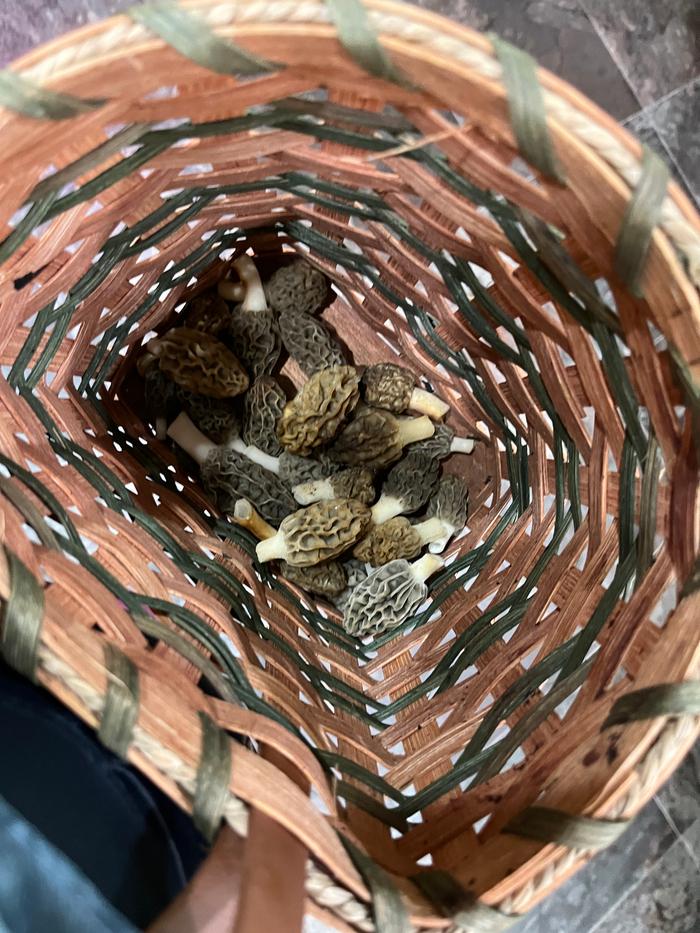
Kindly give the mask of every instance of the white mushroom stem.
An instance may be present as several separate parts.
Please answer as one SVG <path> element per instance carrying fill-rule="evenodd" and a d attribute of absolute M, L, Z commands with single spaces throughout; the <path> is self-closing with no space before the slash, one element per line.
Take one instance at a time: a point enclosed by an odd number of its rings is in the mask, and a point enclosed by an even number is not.
<path fill-rule="evenodd" d="M 286 557 L 287 553 L 287 546 L 284 534 L 278 531 L 274 536 L 260 541 L 256 547 L 256 555 L 259 562 L 262 563 L 277 559 L 282 559 Z"/>
<path fill-rule="evenodd" d="M 453 537 L 457 530 L 456 526 L 443 520 L 438 520 L 442 524 L 444 531 L 442 535 L 434 539 L 429 545 L 429 551 L 434 554 L 438 554 L 442 553 L 452 537 Z"/>
<path fill-rule="evenodd" d="M 411 564 L 411 575 L 417 583 L 424 583 L 431 575 L 444 566 L 444 560 L 439 556 L 432 554 L 427 554 Z"/>
<path fill-rule="evenodd" d="M 294 497 L 299 504 L 306 506 L 321 500 L 329 500 L 335 498 L 335 494 L 331 480 L 327 478 L 304 482 L 294 486 L 292 490 Z"/>
<path fill-rule="evenodd" d="M 217 446 L 199 430 L 186 413 L 182 412 L 177 417 L 170 425 L 167 430 L 167 434 L 200 465 L 204 462 Z"/>
<path fill-rule="evenodd" d="M 474 451 L 476 443 L 475 439 L 471 438 L 458 437 L 454 437 L 450 446 L 450 452 L 455 453 L 470 454 Z"/>
<path fill-rule="evenodd" d="M 422 545 L 430 544 L 430 551 L 433 553 L 440 553 L 440 551 L 434 551 L 431 543 L 440 540 L 446 535 L 446 523 L 436 517 L 432 517 L 414 525 L 413 529 L 419 536 Z"/>
<path fill-rule="evenodd" d="M 409 404 L 409 408 L 431 417 L 432 419 L 439 420 L 443 419 L 450 409 L 449 405 L 436 395 L 419 388 L 415 388 L 412 392 Z"/>
<path fill-rule="evenodd" d="M 265 540 L 276 536 L 276 529 L 264 520 L 248 500 L 244 499 L 240 499 L 235 502 L 233 517 L 235 522 L 251 531 L 259 540 Z"/>
<path fill-rule="evenodd" d="M 241 282 L 234 282 L 227 279 L 223 279 L 218 282 L 217 287 L 218 295 L 228 301 L 239 302 L 245 297 L 246 291 L 244 284 Z"/>
<path fill-rule="evenodd" d="M 402 447 L 412 443 L 426 439 L 432 436 L 435 432 L 435 426 L 429 417 L 425 415 L 417 418 L 408 418 L 399 420 L 399 440 Z"/>
<path fill-rule="evenodd" d="M 155 435 L 158 440 L 164 440 L 167 435 L 167 419 L 163 416 L 157 416 L 155 419 Z"/>
<path fill-rule="evenodd" d="M 375 525 L 379 525 L 403 513 L 405 509 L 404 502 L 400 498 L 383 493 L 379 500 L 371 509 L 372 517 L 372 521 Z"/>
<path fill-rule="evenodd" d="M 229 449 L 237 452 L 271 472 L 279 475 L 279 458 L 273 456 L 266 453 L 254 445 L 248 445 L 239 437 L 236 438 L 226 443 L 224 446 Z"/>
<path fill-rule="evenodd" d="M 246 254 L 234 261 L 233 265 L 245 287 L 245 293 L 241 307 L 242 311 L 266 311 L 268 306 L 261 279 L 253 260 Z"/>

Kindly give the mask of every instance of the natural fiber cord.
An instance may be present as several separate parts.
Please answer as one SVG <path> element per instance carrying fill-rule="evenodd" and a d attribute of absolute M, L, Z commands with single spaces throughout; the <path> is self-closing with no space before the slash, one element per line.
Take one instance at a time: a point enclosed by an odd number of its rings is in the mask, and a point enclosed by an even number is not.
<path fill-rule="evenodd" d="M 497 909 L 477 901 L 473 895 L 463 889 L 449 873 L 441 870 L 428 870 L 414 876 L 413 880 L 433 905 L 437 906 L 441 915 L 450 919 L 458 930 L 464 930 L 470 933 L 499 933 L 509 928 L 520 918 L 516 915 L 508 915 Z"/>
<path fill-rule="evenodd" d="M 628 820 L 618 821 L 601 820 L 568 814 L 554 809 L 533 805 L 509 822 L 505 828 L 506 832 L 574 849 L 593 850 L 603 849 L 615 842 L 628 826 Z"/>
<path fill-rule="evenodd" d="M 101 742 L 113 752 L 122 758 L 126 757 L 133 735 L 134 727 L 138 717 L 139 703 L 139 678 L 138 669 L 128 657 L 111 643 L 106 643 L 105 648 L 105 664 L 108 674 L 108 685 L 98 735 Z"/>

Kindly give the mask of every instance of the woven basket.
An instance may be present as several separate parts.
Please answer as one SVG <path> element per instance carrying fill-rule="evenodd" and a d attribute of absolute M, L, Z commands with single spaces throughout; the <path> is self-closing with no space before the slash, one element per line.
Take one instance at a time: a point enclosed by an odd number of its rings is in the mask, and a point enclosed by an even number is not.
<path fill-rule="evenodd" d="M 3 654 L 11 664 L 46 687 L 180 804 L 211 837 L 223 819 L 247 840 L 246 882 L 237 930 L 294 929 L 302 906 L 341 930 L 505 929 L 620 833 L 682 758 L 698 731 L 697 497 L 700 354 L 700 221 L 661 164 L 593 104 L 511 47 L 389 0 L 194 2 L 149 5 L 44 45 L 0 75 L 2 229 L 0 291 Z M 448 551 L 448 566 L 431 582 L 429 602 L 402 627 L 364 644 L 344 634 L 337 614 L 255 563 L 249 534 L 219 517 L 164 444 L 145 434 L 129 351 L 171 322 L 182 302 L 220 277 L 231 256 L 250 248 L 270 263 L 300 251 L 332 279 L 337 297 L 324 315 L 360 363 L 400 358 L 452 405 L 448 424 L 482 440 L 472 458 L 453 457 L 445 469 L 463 474 L 472 493 L 468 530 Z M 284 878 L 297 893 L 285 901 Z"/>

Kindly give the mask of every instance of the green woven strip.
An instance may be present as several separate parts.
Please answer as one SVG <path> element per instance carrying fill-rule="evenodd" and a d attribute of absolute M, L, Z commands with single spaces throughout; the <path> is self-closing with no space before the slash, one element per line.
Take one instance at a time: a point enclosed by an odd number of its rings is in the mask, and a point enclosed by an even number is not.
<path fill-rule="evenodd" d="M 639 180 L 625 211 L 617 241 L 615 255 L 615 269 L 621 280 L 626 283 L 634 294 L 641 295 L 640 286 L 645 263 L 652 236 L 659 219 L 662 204 L 665 199 L 669 176 L 668 168 L 658 155 L 644 145 L 643 150 L 642 170 Z"/>
<path fill-rule="evenodd" d="M 616 701 L 602 728 L 659 717 L 691 715 L 700 715 L 700 680 L 678 683 L 662 684 L 629 692 Z"/>
<path fill-rule="evenodd" d="M 201 747 L 199 767 L 197 773 L 195 794 L 193 801 L 193 817 L 194 823 L 207 840 L 211 842 L 215 836 L 222 820 L 229 789 L 231 773 L 231 745 L 229 737 L 225 731 L 216 725 L 208 714 L 200 711 L 199 716 L 201 728 Z"/>
<path fill-rule="evenodd" d="M 61 120 L 71 118 L 102 106 L 106 102 L 101 99 L 84 99 L 43 89 L 31 83 L 12 71 L 6 69 L 0 72 L 0 104 L 25 116 L 40 119 Z"/>
<path fill-rule="evenodd" d="M 491 36 L 493 46 L 502 68 L 503 78 L 507 93 L 512 127 L 522 156 L 545 176 L 563 183 L 564 179 L 557 164 L 546 119 L 543 93 L 536 72 L 536 63 L 530 55 L 496 36 Z"/>
<path fill-rule="evenodd" d="M 628 821 L 613 821 L 599 820 L 587 817 L 571 815 L 558 810 L 533 805 L 508 823 L 504 830 L 509 833 L 563 846 L 570 849 L 601 850 L 615 842 L 628 826 Z"/>
<path fill-rule="evenodd" d="M 271 71 L 279 67 L 247 52 L 229 41 L 219 37 L 202 21 L 174 3 L 167 0 L 157 0 L 132 7 L 126 12 L 136 21 L 161 38 L 180 53 L 203 67 L 220 74 L 229 75 L 253 75 Z"/>
<path fill-rule="evenodd" d="M 658 454 L 659 446 L 654 434 L 650 438 L 646 459 L 645 458 L 640 501 L 639 529 L 637 543 L 636 587 L 640 584 L 652 561 L 657 518 L 657 493 L 658 483 L 661 467 L 661 460 Z"/>
<path fill-rule="evenodd" d="M 377 36 L 369 20 L 366 9 L 360 0 L 326 0 L 326 4 L 337 30 L 340 43 L 357 64 L 373 76 L 406 86 L 409 83 L 394 65 L 389 57 L 378 41 Z"/>
<path fill-rule="evenodd" d="M 28 523 L 34 530 L 44 546 L 55 550 L 60 548 L 55 535 L 45 521 L 43 516 L 33 503 L 22 493 L 20 489 L 4 477 L 0 477 L 0 491 L 20 512 Z"/>
<path fill-rule="evenodd" d="M 104 650 L 106 668 L 109 674 L 108 684 L 98 736 L 102 743 L 121 758 L 125 758 L 132 740 L 134 727 L 138 716 L 139 704 L 139 672 L 133 662 L 113 644 L 106 642 Z"/>
<path fill-rule="evenodd" d="M 366 882 L 371 893 L 376 933 L 409 933 L 412 929 L 407 910 L 400 893 L 387 873 L 370 857 L 365 854 L 343 835 L 339 834 L 341 840 L 357 869 Z"/>
<path fill-rule="evenodd" d="M 44 611 L 44 592 L 42 588 L 24 564 L 13 552 L 6 550 L 10 574 L 10 594 L 5 607 L 3 628 L 0 643 L 0 652 L 8 664 L 28 679 L 35 680 L 40 634 Z"/>
<path fill-rule="evenodd" d="M 516 915 L 510 915 L 476 900 L 473 894 L 463 889 L 459 883 L 445 871 L 439 870 L 424 871 L 413 877 L 413 881 L 432 904 L 438 908 L 442 915 L 452 920 L 457 929 L 467 930 L 471 933 L 499 933 L 509 928 L 521 918 Z"/>

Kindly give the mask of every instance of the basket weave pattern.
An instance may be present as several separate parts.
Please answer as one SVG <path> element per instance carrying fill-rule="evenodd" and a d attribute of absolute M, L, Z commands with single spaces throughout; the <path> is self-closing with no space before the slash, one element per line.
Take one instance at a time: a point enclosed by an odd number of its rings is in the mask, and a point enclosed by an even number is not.
<path fill-rule="evenodd" d="M 449 927 L 456 916 L 409 879 L 427 865 L 445 872 L 476 900 L 461 903 L 464 929 L 503 929 L 603 845 L 600 828 L 546 836 L 532 806 L 620 825 L 637 811 L 676 765 L 698 731 L 694 717 L 634 719 L 603 728 L 616 702 L 630 692 L 697 677 L 697 380 L 700 373 L 700 223 L 673 184 L 663 204 L 637 298 L 615 273 L 615 245 L 631 189 L 640 178 L 638 147 L 602 113 L 552 76 L 540 73 L 551 139 L 566 184 L 551 181 L 520 163 L 499 66 L 487 40 L 426 14 L 376 0 L 369 17 L 394 65 L 419 88 L 368 75 L 341 47 L 324 3 L 190 3 L 185 8 L 216 33 L 280 68 L 240 78 L 205 69 L 126 16 L 78 33 L 26 57 L 15 69 L 34 85 L 105 102 L 67 119 L 48 121 L 0 107 L 3 147 L 0 261 L 0 450 L 4 559 L 0 574 L 7 651 L 9 617 L 33 617 L 36 649 L 24 668 L 96 727 L 121 684 L 103 647 L 116 644 L 137 671 L 139 688 L 122 752 L 188 810 L 197 796 L 203 711 L 221 728 L 271 747 L 295 765 L 322 804 L 250 748 L 234 742 L 228 794 L 218 815 L 245 834 L 248 805 L 270 814 L 308 846 L 310 907 L 334 922 L 373 930 L 367 872 L 361 872 L 340 843 L 336 829 L 370 855 L 400 891 L 414 927 Z M 473 457 L 446 461 L 470 486 L 469 528 L 450 546 L 446 569 L 431 582 L 428 604 L 402 627 L 363 645 L 343 632 L 337 613 L 253 563 L 253 538 L 218 516 L 168 446 L 145 434 L 129 351 L 174 321 L 183 302 L 220 278 L 231 257 L 251 247 L 264 262 L 296 249 L 330 277 L 338 295 L 324 316 L 359 362 L 401 359 L 451 405 L 450 427 L 481 440 Z M 35 608 L 20 613 L 19 579 Z M 289 364 L 284 374 L 298 386 L 302 375 Z M 197 686 L 203 674 L 216 698 Z"/>

